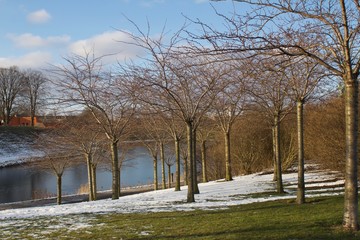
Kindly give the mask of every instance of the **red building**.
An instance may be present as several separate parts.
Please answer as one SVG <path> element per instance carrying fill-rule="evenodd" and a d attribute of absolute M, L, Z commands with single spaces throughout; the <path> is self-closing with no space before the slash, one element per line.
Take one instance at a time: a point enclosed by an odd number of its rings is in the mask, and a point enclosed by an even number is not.
<path fill-rule="evenodd" d="M 13 116 L 10 121 L 8 125 L 9 126 L 31 126 L 31 117 L 25 116 L 27 117 L 17 116 Z M 43 127 L 44 125 L 40 122 L 38 121 L 37 117 L 34 117 L 34 126 L 39 127 Z M 3 121 L 1 121 L 0 125 L 3 125 Z"/>

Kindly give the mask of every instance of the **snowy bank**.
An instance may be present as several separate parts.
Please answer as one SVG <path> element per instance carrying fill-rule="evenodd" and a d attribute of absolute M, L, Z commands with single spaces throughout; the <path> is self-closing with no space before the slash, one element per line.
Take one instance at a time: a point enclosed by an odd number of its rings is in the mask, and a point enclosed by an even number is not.
<path fill-rule="evenodd" d="M 256 202 L 273 201 L 273 200 L 294 198 L 296 195 L 297 173 L 283 174 L 283 179 L 285 190 L 288 194 L 282 195 L 261 194 L 275 191 L 275 184 L 272 180 L 272 174 L 254 174 L 243 176 L 235 177 L 233 181 L 215 181 L 199 184 L 200 194 L 195 196 L 196 202 L 192 203 L 186 203 L 187 191 L 187 187 L 182 187 L 181 191 L 177 192 L 172 189 L 161 190 L 132 195 L 121 197 L 117 200 L 110 199 L 70 204 L 18 209 L 13 209 L 0 211 L 0 219 L 5 220 L 26 219 L 47 216 L 54 216 L 89 213 L 134 213 L 151 212 L 174 211 L 189 211 L 197 209 L 201 209 L 208 210 L 216 208 L 226 208 L 230 206 L 245 204 Z M 307 197 L 341 194 L 344 181 L 339 179 L 339 175 L 335 172 L 313 170 L 306 173 L 305 176 L 307 186 L 311 186 L 307 193 Z"/>

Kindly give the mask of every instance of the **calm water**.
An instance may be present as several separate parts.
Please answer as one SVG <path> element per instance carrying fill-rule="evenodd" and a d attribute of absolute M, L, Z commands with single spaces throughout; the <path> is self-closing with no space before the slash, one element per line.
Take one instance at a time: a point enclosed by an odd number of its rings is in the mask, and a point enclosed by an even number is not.
<path fill-rule="evenodd" d="M 33 199 L 34 195 L 56 194 L 56 177 L 50 173 L 42 171 L 32 170 L 19 166 L 15 167 L 8 167 L 0 169 L 0 203 L 4 203 L 28 200 Z M 149 184 L 153 182 L 153 164 L 151 159 L 144 148 L 139 147 L 134 150 L 132 154 L 132 160 L 125 166 L 121 169 L 121 187 Z M 70 168 L 64 173 L 62 189 L 63 194 L 73 194 L 77 192 L 80 186 L 87 183 L 87 175 L 86 164 Z M 111 172 L 104 169 L 98 169 L 97 174 L 97 187 L 99 191 L 111 189 Z M 175 172 L 175 166 L 172 166 L 172 172 Z M 158 166 L 158 171 L 162 170 Z M 161 176 L 159 172 L 157 176 Z"/>

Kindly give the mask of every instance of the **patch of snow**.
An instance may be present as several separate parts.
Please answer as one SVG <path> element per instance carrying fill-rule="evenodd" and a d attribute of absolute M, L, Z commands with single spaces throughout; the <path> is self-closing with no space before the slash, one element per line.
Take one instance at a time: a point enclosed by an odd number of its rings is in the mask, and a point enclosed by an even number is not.
<path fill-rule="evenodd" d="M 28 208 L 4 210 L 0 212 L 0 219 L 5 220 L 24 219 L 75 214 L 94 213 L 100 214 L 112 212 L 121 213 L 163 212 L 167 211 L 189 211 L 197 209 L 203 209 L 226 208 L 230 206 L 281 199 L 295 198 L 295 192 L 293 191 L 286 195 L 269 195 L 266 197 L 251 197 L 252 194 L 274 191 L 274 183 L 272 180 L 272 174 L 263 175 L 257 174 L 252 174 L 238 177 L 235 177 L 233 181 L 215 181 L 199 184 L 200 194 L 195 195 L 196 202 L 192 203 L 186 203 L 187 195 L 187 187 L 182 187 L 182 190 L 175 192 L 173 188 L 120 197 L 118 200 L 114 200 L 108 199 L 89 202 Z M 311 186 L 315 186 L 331 188 L 343 183 L 343 179 L 332 182 L 327 180 L 335 178 L 330 174 L 317 172 L 315 173 L 306 173 L 306 181 L 312 182 L 321 179 L 326 182 L 321 183 L 311 184 Z M 297 173 L 283 174 L 284 185 L 293 188 L 296 186 L 291 186 L 297 177 Z M 312 191 L 310 196 L 321 196 L 340 193 L 328 192 L 320 192 Z M 4 221 L 0 226 L 4 226 Z"/>
<path fill-rule="evenodd" d="M 17 164 L 21 163 L 32 157 L 39 157 L 43 155 L 43 153 L 33 148 L 33 138 L 29 135 L 24 135 L 12 133 L 5 130 L 6 131 L 0 131 L 0 167 Z"/>

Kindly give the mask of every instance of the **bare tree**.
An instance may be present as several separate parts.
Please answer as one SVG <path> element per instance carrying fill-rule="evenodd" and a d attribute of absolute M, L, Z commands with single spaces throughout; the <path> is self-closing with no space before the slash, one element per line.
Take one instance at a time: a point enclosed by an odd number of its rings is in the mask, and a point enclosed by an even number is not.
<path fill-rule="evenodd" d="M 225 181 L 232 181 L 231 162 L 231 129 L 235 121 L 243 112 L 247 100 L 247 90 L 246 81 L 247 77 L 245 72 L 246 66 L 239 66 L 240 64 L 237 65 L 237 72 L 234 68 L 230 72 L 228 78 L 223 81 L 224 89 L 218 93 L 218 95 L 213 105 L 217 122 L 224 135 L 225 155 Z"/>
<path fill-rule="evenodd" d="M 181 190 L 180 185 L 181 185 L 180 180 L 180 161 L 181 163 L 180 156 L 180 142 L 183 138 L 184 132 L 184 127 L 181 121 L 173 112 L 169 112 L 169 114 L 165 115 L 166 114 L 161 114 L 161 119 L 164 124 L 169 135 L 173 137 L 174 143 L 175 154 L 176 174 L 175 187 L 175 191 L 179 191 Z"/>
<path fill-rule="evenodd" d="M 149 152 L 153 160 L 153 188 L 155 191 L 159 189 L 158 186 L 158 175 L 157 171 L 158 167 L 158 158 L 159 152 L 158 154 L 159 149 L 158 148 L 159 146 L 157 142 L 150 140 L 144 140 L 143 143 L 145 145 Z"/>
<path fill-rule="evenodd" d="M 142 112 L 141 118 L 140 131 L 139 138 L 142 142 L 147 148 L 150 154 L 152 155 L 154 163 L 154 189 L 157 190 L 157 160 L 158 154 L 160 155 L 161 169 L 161 176 L 162 188 L 164 189 L 166 188 L 165 167 L 165 162 L 166 158 L 165 153 L 165 144 L 167 140 L 168 135 L 163 124 L 161 113 L 151 112 L 153 107 L 143 105 L 143 108 L 147 108 L 148 110 Z"/>
<path fill-rule="evenodd" d="M 59 80 L 56 84 L 64 94 L 63 99 L 64 101 L 76 104 L 81 106 L 85 106 L 91 113 L 95 121 L 99 124 L 107 138 L 111 149 L 112 167 L 112 199 L 118 199 L 120 194 L 120 172 L 119 165 L 118 144 L 121 136 L 123 135 L 130 120 L 134 114 L 136 104 L 133 103 L 132 94 L 127 91 L 130 89 L 126 78 L 113 74 L 110 70 L 106 70 L 101 61 L 103 57 L 96 57 L 88 53 L 84 56 L 76 55 L 64 59 L 66 63 L 61 66 L 54 66 L 52 72 Z"/>
<path fill-rule="evenodd" d="M 359 229 L 358 214 L 358 173 L 357 168 L 358 164 L 358 78 L 360 70 L 360 37 L 359 33 L 360 25 L 359 19 L 360 13 L 360 5 L 358 0 L 340 0 L 336 1 L 330 0 L 321 1 L 305 0 L 284 1 L 280 0 L 237 0 L 235 1 L 250 4 L 255 8 L 246 16 L 224 17 L 229 30 L 225 32 L 218 32 L 203 24 L 205 32 L 202 37 L 210 40 L 216 48 L 220 46 L 232 51 L 240 51 L 257 50 L 262 52 L 276 49 L 278 54 L 283 54 L 291 56 L 304 56 L 312 59 L 342 80 L 345 87 L 346 153 L 346 163 L 344 209 L 343 222 L 344 228 L 357 231 Z"/>
<path fill-rule="evenodd" d="M 318 64 L 318 63 L 303 57 L 299 57 L 292 60 L 292 61 L 286 69 L 286 75 L 292 87 L 292 99 L 296 102 L 297 122 L 297 134 L 298 146 L 297 150 L 298 160 L 298 178 L 297 199 L 297 203 L 302 204 L 305 202 L 305 188 L 304 169 L 305 171 L 304 162 L 304 105 L 312 96 L 317 87 L 320 88 L 319 83 L 326 75 L 322 66 Z M 318 91 L 318 96 L 320 93 Z"/>
<path fill-rule="evenodd" d="M 45 84 L 47 81 L 47 79 L 42 72 L 33 70 L 27 70 L 24 74 L 24 87 L 23 91 L 26 99 L 28 100 L 30 116 L 31 118 L 31 126 L 34 126 L 34 120 L 38 110 L 38 106 L 42 97 L 44 97 L 45 91 Z"/>
<path fill-rule="evenodd" d="M 202 178 L 202 182 L 208 182 L 207 165 L 207 142 L 211 137 L 216 129 L 216 125 L 212 119 L 208 117 L 206 117 L 201 123 L 198 128 L 198 132 L 197 130 L 198 135 L 197 140 L 199 141 L 200 145 L 201 152 Z"/>
<path fill-rule="evenodd" d="M 73 117 L 66 122 L 65 126 L 64 138 L 67 142 L 72 144 L 73 151 L 83 155 L 87 165 L 88 179 L 89 197 L 89 201 L 96 200 L 97 196 L 96 191 L 96 167 L 99 162 L 105 158 L 104 149 L 104 137 L 102 137 L 102 132 L 98 125 L 92 119 L 92 115 L 88 110 L 77 116 Z"/>
<path fill-rule="evenodd" d="M 37 157 L 32 159 L 31 166 L 35 168 L 41 169 L 45 171 L 49 171 L 55 175 L 57 180 L 57 204 L 61 205 L 62 201 L 62 179 L 64 171 L 74 163 L 78 159 L 79 155 L 76 155 L 72 150 L 71 146 L 67 142 L 63 136 L 63 129 L 59 128 L 58 129 L 39 134 L 38 138 L 36 141 L 35 147 L 42 152 L 43 157 Z"/>
<path fill-rule="evenodd" d="M 169 44 L 164 45 L 164 34 L 157 38 L 151 38 L 149 32 L 145 33 L 134 24 L 138 32 L 138 35 L 132 34 L 125 32 L 132 40 L 132 44 L 147 50 L 150 55 L 145 69 L 135 69 L 136 77 L 141 83 L 141 88 L 145 90 L 147 89 L 151 92 L 157 92 L 157 96 L 150 98 L 148 97 L 152 95 L 146 94 L 147 98 L 142 100 L 154 105 L 162 106 L 166 111 L 171 111 L 186 124 L 187 128 L 188 160 L 188 171 L 193 174 L 188 174 L 188 189 L 187 202 L 195 202 L 194 189 L 195 189 L 193 176 L 194 166 L 193 146 L 194 142 L 193 133 L 201 118 L 208 110 L 215 96 L 213 89 L 217 87 L 217 82 L 222 74 L 213 68 L 213 65 L 207 64 L 209 61 L 198 56 L 189 56 L 184 53 L 179 52 L 177 46 L 179 42 L 179 37 L 180 31 L 171 38 Z M 165 98 L 167 100 L 165 105 L 161 105 L 157 99 Z"/>
<path fill-rule="evenodd" d="M 173 155 L 167 151 L 167 156 L 165 160 L 166 166 L 167 164 L 168 180 L 168 188 L 171 188 L 171 184 L 173 180 L 172 176 L 173 176 L 171 172 L 171 165 L 172 167 L 175 163 L 175 159 Z"/>
<path fill-rule="evenodd" d="M 284 192 L 282 180 L 282 165 L 280 139 L 280 124 L 284 117 L 293 109 L 293 103 L 290 98 L 290 93 L 291 87 L 290 83 L 287 79 L 281 59 L 278 59 L 277 65 L 273 65 L 275 59 L 268 60 L 260 58 L 256 64 L 252 66 L 255 68 L 253 78 L 256 80 L 250 89 L 251 93 L 255 99 L 255 101 L 266 114 L 269 120 L 272 121 L 273 135 L 274 166 L 274 177 L 277 182 L 277 192 L 282 193 Z"/>
<path fill-rule="evenodd" d="M 13 116 L 13 109 L 17 98 L 23 87 L 24 79 L 23 75 L 17 67 L 11 67 L 9 68 L 0 68 L 0 98 L 1 116 L 3 119 L 5 125 L 9 124 L 11 119 Z"/>

